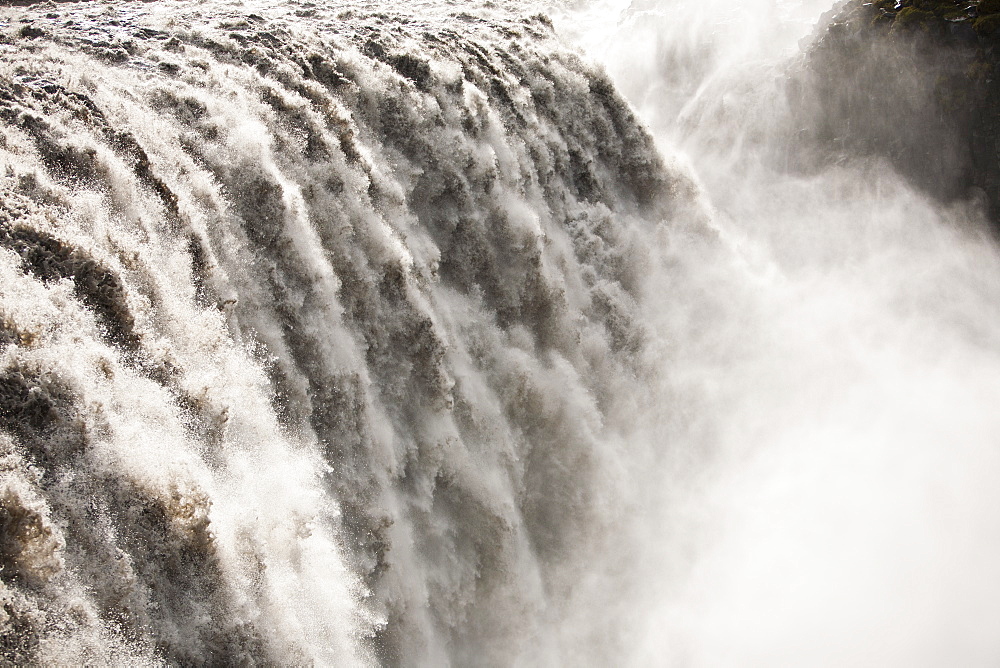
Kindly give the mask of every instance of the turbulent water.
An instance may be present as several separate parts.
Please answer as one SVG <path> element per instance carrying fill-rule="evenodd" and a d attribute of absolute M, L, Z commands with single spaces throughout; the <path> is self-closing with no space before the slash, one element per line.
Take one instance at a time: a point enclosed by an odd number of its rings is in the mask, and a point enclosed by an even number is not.
<path fill-rule="evenodd" d="M 50 3 L 1 11 L 0 41 L 0 651 L 7 662 L 44 664 L 597 665 L 993 665 L 1000 657 L 1000 539 L 996 402 L 1000 389 L 1000 265 L 977 202 L 937 206 L 877 161 L 807 161 L 816 149 L 793 141 L 804 119 L 785 103 L 790 60 L 826 5 L 680 2 L 587 3 L 292 2 Z"/>

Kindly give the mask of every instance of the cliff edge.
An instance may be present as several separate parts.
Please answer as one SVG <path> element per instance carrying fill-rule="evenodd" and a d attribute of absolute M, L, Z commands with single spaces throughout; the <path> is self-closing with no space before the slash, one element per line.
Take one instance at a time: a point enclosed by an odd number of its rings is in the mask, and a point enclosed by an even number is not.
<path fill-rule="evenodd" d="M 1000 117 L 995 111 L 1000 107 L 1000 0 L 975 2 L 948 0 L 848 0 L 826 16 L 813 43 L 806 51 L 804 67 L 793 81 L 790 97 L 793 107 L 811 122 L 799 131 L 830 151 L 827 156 L 868 155 L 887 158 L 899 172 L 936 198 L 946 201 L 968 198 L 982 199 L 994 224 L 1000 223 Z"/>

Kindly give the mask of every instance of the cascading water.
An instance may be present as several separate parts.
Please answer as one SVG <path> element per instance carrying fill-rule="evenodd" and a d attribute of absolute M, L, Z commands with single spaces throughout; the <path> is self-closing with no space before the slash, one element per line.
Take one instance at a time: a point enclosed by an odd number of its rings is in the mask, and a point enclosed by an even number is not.
<path fill-rule="evenodd" d="M 794 141 L 802 110 L 777 108 L 792 48 L 827 6 L 665 2 L 601 3 L 318 3 L 51 3 L 3 10 L 0 46 L 0 645 L 5 661 L 46 664 L 593 665 L 990 665 L 998 659 L 1000 532 L 993 399 L 1000 396 L 1000 263 L 975 203 L 936 206 L 878 161 L 804 165 L 811 148 Z M 652 136 L 617 91 L 631 98 Z"/>
<path fill-rule="evenodd" d="M 566 654 L 544 630 L 568 614 L 572 588 L 604 546 L 626 495 L 625 438 L 648 371 L 641 303 L 657 222 L 668 217 L 673 184 L 650 141 L 604 75 L 558 44 L 546 16 L 492 10 L 476 16 L 437 6 L 388 11 L 360 3 L 330 10 L 294 3 L 275 10 L 225 5 L 67 5 L 9 12 L 3 79 L 4 414 L 7 434 L 5 588 L 10 657 L 48 662 L 81 656 L 176 662 L 463 663 Z"/>

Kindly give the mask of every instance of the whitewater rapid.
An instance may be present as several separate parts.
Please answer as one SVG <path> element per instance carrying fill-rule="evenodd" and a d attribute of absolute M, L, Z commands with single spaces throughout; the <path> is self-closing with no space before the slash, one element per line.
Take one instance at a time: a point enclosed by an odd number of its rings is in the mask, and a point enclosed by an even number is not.
<path fill-rule="evenodd" d="M 824 2 L 445 3 L 292 2 L 52 3 L 0 10 L 0 653 L 7 662 L 33 664 L 875 666 L 994 665 L 999 656 L 1000 539 L 996 400 L 1000 393 L 1000 262 L 977 202 L 935 203 L 877 160 L 809 161 L 821 148 L 794 139 L 809 121 L 787 96 Z"/>

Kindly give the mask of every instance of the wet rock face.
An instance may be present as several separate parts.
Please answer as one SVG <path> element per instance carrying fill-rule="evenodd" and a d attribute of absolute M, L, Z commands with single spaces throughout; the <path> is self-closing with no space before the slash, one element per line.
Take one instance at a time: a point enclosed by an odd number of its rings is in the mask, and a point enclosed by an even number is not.
<path fill-rule="evenodd" d="M 992 219 L 1000 225 L 1000 115 L 1000 4 L 994 1 L 880 0 L 873 2 L 852 0 L 841 5 L 828 19 L 791 89 L 791 104 L 810 122 L 805 136 L 827 149 L 829 155 L 870 155 L 888 158 L 897 170 L 929 193 L 945 201 L 970 197 L 986 199 Z"/>

